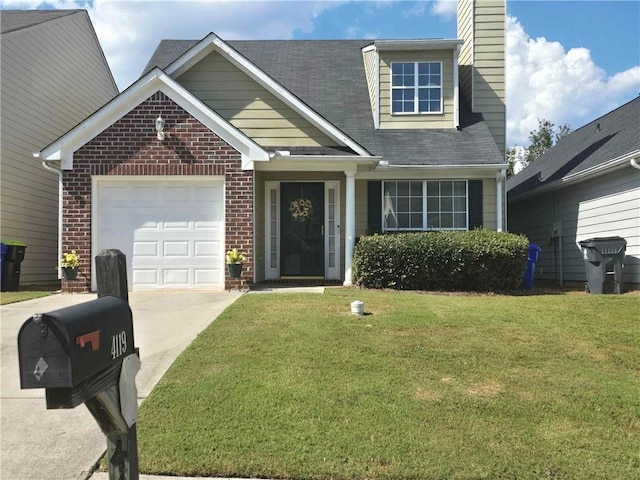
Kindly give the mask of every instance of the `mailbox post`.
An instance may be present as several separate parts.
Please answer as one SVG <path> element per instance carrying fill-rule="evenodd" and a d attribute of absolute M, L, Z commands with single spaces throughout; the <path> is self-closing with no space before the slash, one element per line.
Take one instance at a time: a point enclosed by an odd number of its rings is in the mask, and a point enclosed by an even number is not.
<path fill-rule="evenodd" d="M 95 300 L 47 313 L 34 315 L 23 324 L 18 335 L 18 348 L 21 389 L 45 388 L 47 409 L 73 408 L 82 403 L 86 405 L 107 438 L 107 452 L 110 480 L 139 480 L 136 425 L 138 410 L 135 376 L 140 367 L 139 353 L 134 343 L 132 313 L 127 300 L 125 271 L 124 295 L 101 295 Z M 124 265 L 115 254 L 116 261 Z"/>

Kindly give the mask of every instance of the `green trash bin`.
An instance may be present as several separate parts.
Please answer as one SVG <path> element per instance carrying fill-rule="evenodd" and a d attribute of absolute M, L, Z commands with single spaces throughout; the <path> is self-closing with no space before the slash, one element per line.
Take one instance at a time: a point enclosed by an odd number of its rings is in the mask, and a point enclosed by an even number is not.
<path fill-rule="evenodd" d="M 21 264 L 25 257 L 27 245 L 23 242 L 15 241 L 2 241 L 6 249 L 2 264 L 2 273 L 0 289 L 3 291 L 17 291 L 19 287 Z"/>

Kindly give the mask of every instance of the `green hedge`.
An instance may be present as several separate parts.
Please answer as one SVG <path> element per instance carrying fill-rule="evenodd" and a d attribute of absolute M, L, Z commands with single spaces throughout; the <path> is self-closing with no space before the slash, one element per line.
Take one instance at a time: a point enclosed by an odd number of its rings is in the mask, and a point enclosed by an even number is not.
<path fill-rule="evenodd" d="M 367 236 L 361 236 L 355 248 L 353 280 L 355 284 L 370 288 L 389 288 L 405 290 L 507 291 L 520 288 L 527 265 L 529 243 L 526 237 L 507 233 L 479 229 L 470 231 L 402 233 Z"/>

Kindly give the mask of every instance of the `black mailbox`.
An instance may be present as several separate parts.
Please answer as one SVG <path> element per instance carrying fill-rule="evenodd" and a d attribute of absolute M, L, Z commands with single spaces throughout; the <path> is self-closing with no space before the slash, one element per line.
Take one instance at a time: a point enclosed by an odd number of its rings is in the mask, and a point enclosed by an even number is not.
<path fill-rule="evenodd" d="M 105 296 L 95 300 L 47 313 L 35 315 L 28 319 L 20 329 L 18 337 L 18 348 L 21 388 L 74 389 L 83 383 L 99 377 L 102 372 L 119 369 L 123 359 L 135 351 L 133 333 L 132 312 L 127 302 L 115 296 Z"/>

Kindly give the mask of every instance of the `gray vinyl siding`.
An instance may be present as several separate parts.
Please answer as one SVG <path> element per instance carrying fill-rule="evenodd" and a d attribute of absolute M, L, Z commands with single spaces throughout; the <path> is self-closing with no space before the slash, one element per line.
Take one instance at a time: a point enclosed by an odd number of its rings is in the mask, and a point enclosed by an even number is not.
<path fill-rule="evenodd" d="M 58 176 L 43 169 L 40 160 L 33 157 L 33 153 L 39 151 L 80 122 L 115 96 L 118 92 L 86 12 L 82 11 L 30 27 L 3 34 L 1 41 L 2 98 L 0 163 L 1 167 L 1 208 L 0 231 L 3 240 L 20 240 L 28 244 L 25 260 L 21 266 L 21 285 L 50 282 L 57 280 L 58 243 Z"/>
<path fill-rule="evenodd" d="M 537 278 L 558 280 L 559 276 L 559 248 L 556 242 L 551 242 L 551 231 L 555 222 L 562 221 L 563 274 L 566 281 L 587 281 L 583 257 L 578 242 L 589 238 L 598 237 L 620 236 L 626 239 L 627 246 L 623 279 L 626 284 L 640 285 L 640 174 L 630 166 L 620 170 L 548 193 L 509 203 L 509 227 L 512 232 L 525 234 L 533 242 L 541 246 L 543 250 L 537 266 Z"/>
<path fill-rule="evenodd" d="M 316 127 L 226 59 L 216 52 L 213 52 L 178 78 L 178 82 L 217 113 L 261 146 L 335 146 L 336 142 L 330 139 Z"/>

